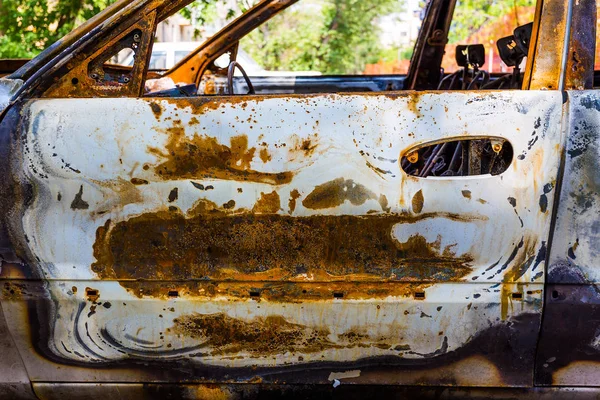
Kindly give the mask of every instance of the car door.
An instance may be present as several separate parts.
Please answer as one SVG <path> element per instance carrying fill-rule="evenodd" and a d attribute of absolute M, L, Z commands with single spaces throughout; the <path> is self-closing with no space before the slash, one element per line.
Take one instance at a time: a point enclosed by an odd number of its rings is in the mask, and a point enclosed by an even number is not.
<path fill-rule="evenodd" d="M 32 279 L 18 272 L 6 273 L 1 307 L 32 382 L 161 382 L 368 383 L 479 386 L 530 386 L 542 310 L 544 267 L 562 145 L 561 125 L 563 98 L 558 91 L 416 92 L 174 98 L 143 98 L 134 96 L 79 98 L 72 88 L 67 95 L 53 87 L 45 98 L 32 98 L 11 109 L 2 131 L 11 148 L 10 182 L 17 195 L 5 223 Z M 426 146 L 488 139 L 513 154 L 503 173 L 462 176 L 418 177 L 407 173 L 401 162 L 421 157 Z M 84 74 L 76 77 L 81 84 L 92 78 Z M 137 32 L 122 29 L 120 39 Z M 130 83 L 138 86 L 143 71 Z M 65 75 L 64 81 L 72 85 L 74 76 Z"/>

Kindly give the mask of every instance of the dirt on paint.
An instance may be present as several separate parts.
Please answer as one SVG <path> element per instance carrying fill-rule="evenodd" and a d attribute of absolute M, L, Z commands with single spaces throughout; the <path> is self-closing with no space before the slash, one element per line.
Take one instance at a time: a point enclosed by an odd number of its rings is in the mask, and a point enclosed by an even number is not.
<path fill-rule="evenodd" d="M 361 205 L 370 199 L 378 199 L 378 197 L 364 186 L 355 182 L 350 179 L 339 178 L 317 186 L 302 202 L 303 206 L 310 209 L 323 209 L 335 207 L 341 205 L 347 200 L 354 205 Z"/>
<path fill-rule="evenodd" d="M 289 322 L 280 316 L 257 317 L 249 321 L 233 318 L 223 313 L 205 314 L 194 313 L 176 318 L 173 327 L 169 329 L 178 334 L 198 339 L 205 340 L 201 347 L 208 347 L 212 349 L 212 355 L 248 352 L 255 355 L 274 354 L 281 354 L 287 352 L 312 353 L 335 346 L 328 338 L 329 332 L 325 327 L 317 329 Z"/>

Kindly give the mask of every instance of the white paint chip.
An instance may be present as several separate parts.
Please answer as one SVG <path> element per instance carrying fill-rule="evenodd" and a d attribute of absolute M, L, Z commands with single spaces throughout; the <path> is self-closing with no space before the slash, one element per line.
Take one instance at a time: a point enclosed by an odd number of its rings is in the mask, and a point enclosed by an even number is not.
<path fill-rule="evenodd" d="M 359 377 L 361 372 L 360 370 L 349 370 L 351 371 L 337 372 L 331 372 L 328 378 L 328 380 L 332 381 L 333 380 L 335 381 L 340 379 L 351 378 Z M 334 386 L 335 388 L 335 384 L 334 382 Z"/>

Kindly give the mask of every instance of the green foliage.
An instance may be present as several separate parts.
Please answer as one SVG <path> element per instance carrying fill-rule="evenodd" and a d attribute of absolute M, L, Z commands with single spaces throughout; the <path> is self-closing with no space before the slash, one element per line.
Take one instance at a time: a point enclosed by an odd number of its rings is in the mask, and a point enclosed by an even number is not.
<path fill-rule="evenodd" d="M 396 60 L 410 60 L 412 56 L 413 52 L 413 46 L 407 46 L 405 47 L 393 47 L 386 49 L 382 50 L 380 54 L 380 61 L 388 62 L 392 62 Z"/>
<path fill-rule="evenodd" d="M 61 0 L 57 1 L 47 0 L 0 0 L 0 58 L 28 58 L 36 55 L 45 48 L 72 30 L 75 26 L 92 17 L 115 0 Z"/>
<path fill-rule="evenodd" d="M 531 6 L 535 5 L 535 0 L 514 0 L 510 1 L 504 0 L 459 0 L 456 6 L 449 35 L 449 43 L 458 43 L 464 40 L 482 28 L 487 23 L 507 14 L 515 13 L 515 20 L 514 27 L 527 23 L 532 21 L 520 21 L 515 11 L 517 7 L 524 6 Z"/>
<path fill-rule="evenodd" d="M 268 70 L 319 71 L 325 74 L 351 74 L 363 72 L 366 63 L 376 63 L 383 57 L 392 57 L 392 53 L 398 55 L 398 49 L 386 52 L 380 45 L 377 17 L 401 11 L 404 0 L 302 0 L 258 28 L 242 40 L 241 47 Z M 115 0 L 0 0 L 0 58 L 26 58 L 34 56 L 84 21 L 100 11 Z M 217 6 L 218 0 L 198 0 L 182 10 L 181 14 L 199 26 L 222 23 L 223 13 Z M 257 0 L 238 0 L 231 3 L 224 20 L 229 20 L 250 8 Z"/>
<path fill-rule="evenodd" d="M 278 15 L 254 31 L 240 42 L 240 46 L 268 70 L 319 71 L 325 74 L 353 74 L 363 72 L 366 63 L 376 63 L 383 56 L 383 50 L 379 44 L 379 29 L 376 23 L 378 17 L 399 11 L 402 7 L 402 0 L 327 0 L 315 1 L 305 0 Z"/>

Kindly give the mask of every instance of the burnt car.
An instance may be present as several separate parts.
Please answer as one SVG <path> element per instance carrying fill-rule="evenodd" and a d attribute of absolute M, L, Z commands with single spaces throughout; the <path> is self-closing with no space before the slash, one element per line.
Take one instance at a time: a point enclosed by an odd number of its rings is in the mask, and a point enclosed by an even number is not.
<path fill-rule="evenodd" d="M 533 23 L 515 27 L 512 35 L 496 38 L 502 59 L 514 70 L 503 74 L 487 74 L 482 46 L 467 45 L 454 48 L 460 69 L 450 74 L 441 69 L 456 0 L 429 1 L 407 75 L 258 77 L 236 74 L 238 41 L 296 1 L 262 0 L 167 71 L 152 71 L 148 67 L 156 25 L 191 1 L 121 0 L 0 81 L 0 221 L 0 396 L 11 398 L 87 398 L 103 395 L 125 398 L 236 398 L 262 396 L 442 396 L 595 396 L 600 382 L 600 256 L 598 248 L 600 204 L 600 93 L 595 91 L 596 3 L 589 0 L 537 0 Z M 133 66 L 117 66 L 110 62 L 124 48 L 135 53 Z"/>

